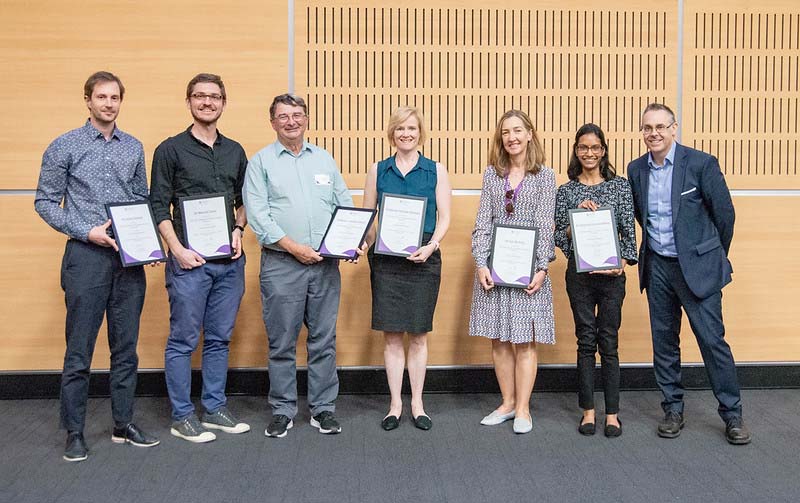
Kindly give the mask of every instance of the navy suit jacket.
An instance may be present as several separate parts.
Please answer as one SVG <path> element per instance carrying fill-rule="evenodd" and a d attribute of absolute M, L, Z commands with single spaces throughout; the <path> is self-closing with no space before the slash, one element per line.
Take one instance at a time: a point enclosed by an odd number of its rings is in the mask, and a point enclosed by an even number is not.
<path fill-rule="evenodd" d="M 672 226 L 680 267 L 690 290 L 698 297 L 703 299 L 719 291 L 731 281 L 732 268 L 728 256 L 733 235 L 735 214 L 729 190 L 716 158 L 706 153 L 677 144 L 672 174 Z M 648 247 L 647 230 L 649 166 L 647 162 L 648 153 L 628 164 L 628 176 L 632 189 L 636 218 L 642 228 L 643 238 L 639 253 L 639 268 L 640 290 L 648 287 L 648 272 L 647 255 Z"/>

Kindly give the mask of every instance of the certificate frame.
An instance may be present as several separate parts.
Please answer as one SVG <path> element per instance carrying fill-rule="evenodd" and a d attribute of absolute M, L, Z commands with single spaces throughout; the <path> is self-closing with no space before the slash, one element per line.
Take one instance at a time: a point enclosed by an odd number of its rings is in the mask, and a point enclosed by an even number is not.
<path fill-rule="evenodd" d="M 166 256 L 162 241 L 158 232 L 153 212 L 149 201 L 145 200 L 137 201 L 106 203 L 105 207 L 108 217 L 111 221 L 114 237 L 117 243 L 120 257 L 123 267 L 130 267 L 166 261 Z M 114 214 L 117 208 L 128 208 L 134 206 L 145 206 L 150 219 L 144 230 L 149 236 L 154 245 L 157 244 L 158 248 L 151 251 L 147 258 L 135 257 L 126 251 L 131 249 L 126 241 L 127 239 L 124 227 L 120 228 L 118 221 Z"/>
<path fill-rule="evenodd" d="M 357 250 L 363 244 L 367 234 L 373 223 L 375 218 L 376 210 L 367 208 L 336 206 L 324 234 L 317 251 L 320 255 L 327 258 L 348 259 L 352 260 L 358 258 Z M 355 248 L 345 250 L 339 253 L 329 250 L 326 244 L 330 232 L 338 216 L 349 212 L 360 213 L 369 213 L 370 215 L 366 224 L 360 232 L 358 243 L 354 245 Z"/>
<path fill-rule="evenodd" d="M 582 208 L 570 209 L 568 213 L 570 223 L 572 246 L 572 251 L 574 258 L 577 272 L 581 273 L 601 270 L 616 269 L 621 268 L 621 254 L 616 222 L 616 216 L 613 207 L 607 206 L 602 206 L 597 208 L 594 212 Z M 582 232 L 580 226 L 575 226 L 575 214 L 592 212 L 597 216 L 607 214 L 611 227 L 611 236 L 609 240 L 613 239 L 613 249 L 615 254 L 606 258 L 598 265 L 593 265 L 586 260 L 578 251 L 583 248 L 581 244 L 586 238 L 582 236 Z M 605 246 L 610 248 L 611 242 L 605 243 Z"/>
<path fill-rule="evenodd" d="M 229 258 L 233 256 L 231 230 L 232 232 L 232 225 L 228 201 L 227 194 L 219 192 L 179 198 L 179 203 L 181 210 L 181 217 L 183 226 L 184 244 L 187 248 L 193 250 L 205 259 L 215 260 L 216 259 Z M 213 252 L 205 254 L 197 250 L 191 245 L 189 233 L 190 226 L 187 218 L 186 203 L 203 200 L 216 200 L 214 199 L 223 199 L 225 220 L 225 228 L 227 232 L 227 240 L 222 239 L 217 249 Z"/>
<path fill-rule="evenodd" d="M 540 233 L 538 227 L 495 223 L 493 226 L 488 265 L 494 285 L 507 287 L 524 289 L 528 287 L 535 273 L 535 266 Z M 530 251 L 530 267 L 525 269 L 529 276 L 521 276 L 515 279 L 503 278 L 497 273 L 495 261 L 498 254 L 495 247 L 498 243 L 498 234 L 504 229 L 510 229 L 526 234 L 533 233 L 532 248 Z"/>
<path fill-rule="evenodd" d="M 388 193 L 384 192 L 381 197 L 380 210 L 380 214 L 374 250 L 375 254 L 387 255 L 403 257 L 408 257 L 421 247 L 424 230 L 424 223 L 427 210 L 428 199 L 425 197 Z M 421 201 L 423 204 L 420 216 L 417 234 L 416 245 L 410 245 L 400 250 L 393 250 L 386 244 L 382 238 L 382 234 L 384 227 L 384 218 L 387 199 L 403 199 L 417 201 Z"/>

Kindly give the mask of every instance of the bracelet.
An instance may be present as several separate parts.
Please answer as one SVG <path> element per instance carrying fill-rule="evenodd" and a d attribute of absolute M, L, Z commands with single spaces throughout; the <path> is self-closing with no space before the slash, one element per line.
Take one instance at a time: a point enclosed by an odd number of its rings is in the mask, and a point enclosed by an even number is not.
<path fill-rule="evenodd" d="M 234 226 L 234 230 L 236 229 L 240 230 L 241 233 L 244 234 L 244 227 L 238 224 Z"/>
<path fill-rule="evenodd" d="M 428 242 L 428 246 L 429 245 L 433 244 L 435 248 L 435 251 L 440 249 L 440 242 L 432 239 Z"/>

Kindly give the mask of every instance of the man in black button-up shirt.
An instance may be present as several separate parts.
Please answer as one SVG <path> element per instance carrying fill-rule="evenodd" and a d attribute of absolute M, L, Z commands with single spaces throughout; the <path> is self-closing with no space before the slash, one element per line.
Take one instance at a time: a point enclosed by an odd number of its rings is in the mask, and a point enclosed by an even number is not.
<path fill-rule="evenodd" d="M 242 251 L 242 234 L 247 221 L 241 195 L 247 160 L 245 152 L 240 144 L 223 136 L 215 127 L 226 105 L 225 87 L 220 77 L 212 74 L 198 74 L 187 85 L 186 101 L 193 117 L 193 124 L 185 131 L 162 142 L 155 151 L 152 168 L 150 200 L 160 233 L 170 248 L 165 275 L 170 304 L 170 332 L 165 351 L 165 371 L 168 391 L 172 407 L 172 435 L 194 442 L 209 442 L 217 437 L 206 428 L 218 429 L 230 433 L 249 432 L 249 425 L 238 421 L 226 406 L 225 388 L 228 365 L 229 345 L 244 288 L 244 272 L 245 258 Z M 207 259 L 186 243 L 180 198 L 224 193 L 231 226 L 231 258 Z M 202 364 L 203 386 L 201 402 L 205 410 L 201 421 L 196 416 L 190 399 L 191 379 L 191 356 L 198 344 L 202 328 L 204 335 Z"/>

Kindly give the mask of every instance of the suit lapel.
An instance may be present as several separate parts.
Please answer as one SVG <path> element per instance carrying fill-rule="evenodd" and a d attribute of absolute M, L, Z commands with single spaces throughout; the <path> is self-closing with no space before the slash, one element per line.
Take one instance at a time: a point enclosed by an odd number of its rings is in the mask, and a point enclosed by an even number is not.
<path fill-rule="evenodd" d="M 676 224 L 680 206 L 681 193 L 683 189 L 683 184 L 685 176 L 685 164 L 684 159 L 687 153 L 684 147 L 677 143 L 672 173 L 671 203 L 672 211 L 672 219 L 673 229 Z"/>
<path fill-rule="evenodd" d="M 640 185 L 642 189 L 641 198 L 643 202 L 640 209 L 641 215 L 641 222 L 645 223 L 645 228 L 647 222 L 649 198 L 649 176 L 650 168 L 648 162 L 648 158 L 649 154 L 645 154 L 642 158 L 640 171 L 639 169 Z"/>

